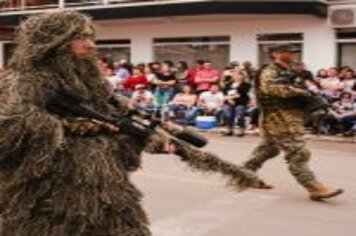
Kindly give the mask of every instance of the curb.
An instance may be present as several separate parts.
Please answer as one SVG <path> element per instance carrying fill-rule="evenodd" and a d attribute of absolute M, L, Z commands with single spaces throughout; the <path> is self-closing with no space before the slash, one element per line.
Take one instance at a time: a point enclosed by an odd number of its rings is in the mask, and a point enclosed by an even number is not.
<path fill-rule="evenodd" d="M 351 143 L 356 143 L 356 137 L 346 137 L 340 136 L 334 135 L 336 136 L 322 135 L 316 135 L 306 132 L 304 136 L 306 140 L 318 141 L 325 142 L 332 142 Z M 202 133 L 221 134 L 224 130 L 225 132 L 225 128 L 221 127 L 214 128 L 206 130 L 201 129 L 194 127 L 190 127 L 188 128 L 196 132 Z M 246 131 L 246 136 L 259 136 L 259 132 L 257 131 Z"/>

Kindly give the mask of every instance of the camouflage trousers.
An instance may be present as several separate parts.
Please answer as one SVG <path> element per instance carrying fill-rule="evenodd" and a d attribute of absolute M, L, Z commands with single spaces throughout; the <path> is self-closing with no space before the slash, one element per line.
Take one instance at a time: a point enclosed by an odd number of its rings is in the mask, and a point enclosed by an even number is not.
<path fill-rule="evenodd" d="M 280 151 L 284 151 L 285 155 L 285 159 L 289 167 L 289 171 L 302 186 L 308 189 L 314 187 L 319 184 L 314 174 L 308 165 L 309 160 L 311 156 L 310 151 L 306 148 L 306 144 L 302 136 L 265 136 L 260 144 L 254 150 L 250 159 L 245 163 L 245 167 L 251 170 L 256 171 L 261 168 L 264 163 L 268 160 L 273 158 L 279 155 Z"/>

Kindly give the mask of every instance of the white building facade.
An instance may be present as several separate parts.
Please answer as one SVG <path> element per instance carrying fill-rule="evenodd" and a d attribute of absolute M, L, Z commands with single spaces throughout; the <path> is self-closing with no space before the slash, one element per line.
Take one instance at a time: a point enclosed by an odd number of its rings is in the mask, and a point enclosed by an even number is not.
<path fill-rule="evenodd" d="M 250 61 L 256 65 L 264 64 L 267 60 L 266 53 L 270 46 L 282 43 L 291 43 L 301 48 L 299 59 L 308 65 L 311 70 L 317 71 L 317 69 L 349 64 L 356 69 L 356 44 L 356 38 L 352 36 L 356 25 L 349 24 L 340 28 L 330 21 L 327 13 L 336 8 L 352 8 L 352 1 L 335 1 L 336 5 L 321 1 L 283 1 L 286 6 L 280 7 L 281 1 L 250 1 L 256 4 L 247 4 L 242 1 L 162 1 L 129 2 L 112 5 L 105 5 L 101 8 L 97 6 L 75 6 L 74 8 L 85 12 L 93 16 L 97 30 L 98 47 L 101 55 L 111 57 L 115 59 L 127 59 L 135 63 L 169 59 L 175 61 L 184 60 L 191 63 L 198 59 L 210 59 L 217 67 L 222 67 L 231 61 Z M 12 45 L 10 33 L 4 30 L 0 32 L 0 66 L 5 66 L 11 52 Z M 5 29 L 17 25 L 22 13 L 17 11 L 11 14 L 11 10 L 0 12 L 0 28 L 6 25 Z M 45 10 L 34 8 L 24 8 L 23 14 L 41 12 Z M 194 10 L 194 6 L 198 8 L 213 3 L 218 5 L 208 5 L 206 10 Z M 137 11 L 137 15 L 132 13 L 134 8 L 140 8 L 143 12 Z M 61 1 L 57 7 L 65 7 L 65 2 Z M 347 40 L 339 35 L 351 35 Z M 188 8 L 184 13 L 182 4 Z"/>
<path fill-rule="evenodd" d="M 334 66 L 336 63 L 336 47 L 334 35 L 334 30 L 328 27 L 325 19 L 308 16 L 289 15 L 251 16 L 228 16 L 200 16 L 198 20 L 194 17 L 178 17 L 168 21 L 164 19 L 143 22 L 127 22 L 123 23 L 114 21 L 101 22 L 97 22 L 98 39 L 130 39 L 131 59 L 134 62 L 144 62 L 157 60 L 157 45 L 164 45 L 164 42 L 160 44 L 155 43 L 155 39 L 172 39 L 176 38 L 177 43 L 167 40 L 166 45 L 194 45 L 204 44 L 204 42 L 189 42 L 183 43 L 178 39 L 186 38 L 196 38 L 197 40 L 202 37 L 227 37 L 225 42 L 215 42 L 211 39 L 210 45 L 228 45 L 227 56 L 229 61 L 243 61 L 247 60 L 259 65 L 262 55 L 261 45 L 265 44 L 286 43 L 294 43 L 301 44 L 302 54 L 302 60 L 312 68 L 316 69 L 327 66 Z M 258 41 L 259 35 L 285 35 L 298 35 L 303 37 L 295 39 L 286 39 L 266 41 Z"/>

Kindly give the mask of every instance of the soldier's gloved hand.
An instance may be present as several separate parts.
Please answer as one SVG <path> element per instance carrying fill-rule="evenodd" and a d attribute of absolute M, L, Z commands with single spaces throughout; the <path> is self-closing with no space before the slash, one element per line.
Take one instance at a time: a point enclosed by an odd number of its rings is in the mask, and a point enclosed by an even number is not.
<path fill-rule="evenodd" d="M 146 144 L 144 150 L 149 153 L 154 154 L 161 154 L 174 153 L 176 150 L 176 148 L 172 141 L 167 137 L 163 136 L 165 135 L 157 134 L 153 134 L 149 139 Z"/>
<path fill-rule="evenodd" d="M 82 118 L 68 118 L 62 120 L 62 124 L 64 128 L 67 135 L 91 136 L 93 136 L 101 134 L 110 134 L 118 132 L 119 130 L 117 127 L 111 124 L 92 119 Z"/>

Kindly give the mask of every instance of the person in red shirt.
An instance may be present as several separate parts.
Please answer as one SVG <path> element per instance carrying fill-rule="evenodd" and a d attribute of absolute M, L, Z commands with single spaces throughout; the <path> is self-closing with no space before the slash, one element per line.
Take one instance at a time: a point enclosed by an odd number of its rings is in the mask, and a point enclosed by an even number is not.
<path fill-rule="evenodd" d="M 196 74 L 198 71 L 203 69 L 204 61 L 205 60 L 197 60 L 195 66 L 189 69 L 188 74 L 187 82 L 194 90 L 195 88 L 195 78 Z"/>
<path fill-rule="evenodd" d="M 148 84 L 148 81 L 146 77 L 143 73 L 139 67 L 134 67 L 133 70 L 133 74 L 129 77 L 127 79 L 123 84 L 125 91 L 126 92 L 131 93 L 134 91 L 137 84 L 143 84 L 146 88 Z"/>
<path fill-rule="evenodd" d="M 196 90 L 199 94 L 210 89 L 211 84 L 213 84 L 218 83 L 220 75 L 218 70 L 212 68 L 212 63 L 209 61 L 205 61 L 202 69 L 198 71 L 197 72 L 195 78 Z"/>

